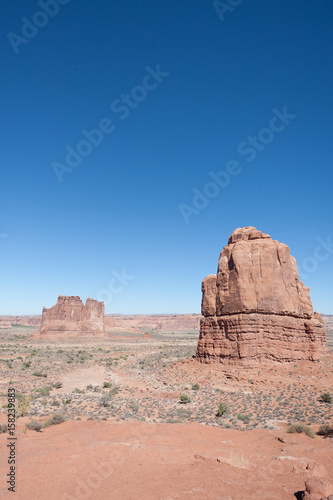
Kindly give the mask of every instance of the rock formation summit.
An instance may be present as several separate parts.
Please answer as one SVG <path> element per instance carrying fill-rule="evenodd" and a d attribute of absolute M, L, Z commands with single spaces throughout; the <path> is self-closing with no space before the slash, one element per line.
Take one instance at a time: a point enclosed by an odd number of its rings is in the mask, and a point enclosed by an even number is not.
<path fill-rule="evenodd" d="M 252 226 L 236 229 L 231 235 L 219 258 L 217 275 L 209 275 L 202 281 L 202 316 L 196 358 L 203 362 L 231 362 L 286 361 L 307 360 L 318 361 L 321 355 L 328 354 L 323 320 L 317 312 L 313 312 L 309 289 L 300 281 L 295 258 L 290 255 L 290 250 L 288 246 L 275 240 Z"/>
<path fill-rule="evenodd" d="M 48 309 L 44 307 L 40 324 L 37 336 L 45 337 L 46 336 L 50 337 L 85 336 L 105 336 L 104 317 L 105 319 L 104 303 L 90 298 L 86 299 L 85 306 L 79 296 L 59 296 L 56 305 Z"/>

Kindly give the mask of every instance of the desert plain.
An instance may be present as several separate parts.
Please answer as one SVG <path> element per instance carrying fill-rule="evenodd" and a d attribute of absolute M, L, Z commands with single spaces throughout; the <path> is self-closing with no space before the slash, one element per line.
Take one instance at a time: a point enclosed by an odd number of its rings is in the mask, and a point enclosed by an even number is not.
<path fill-rule="evenodd" d="M 317 477 L 332 480 L 333 460 L 333 439 L 317 434 L 322 425 L 333 425 L 333 405 L 322 401 L 322 393 L 332 393 L 333 377 L 333 316 L 323 315 L 330 352 L 318 362 L 302 361 L 291 363 L 260 363 L 247 367 L 217 363 L 205 364 L 193 358 L 197 349 L 199 329 L 186 327 L 186 316 L 155 317 L 143 316 L 122 317 L 121 327 L 106 319 L 105 338 L 84 337 L 77 339 L 46 339 L 30 338 L 39 320 L 29 319 L 0 330 L 1 424 L 7 424 L 7 387 L 14 387 L 17 395 L 16 421 L 17 485 L 15 494 L 7 490 L 7 432 L 1 433 L 0 498 L 64 500 L 75 499 L 159 499 L 163 500 L 192 499 L 236 500 L 241 499 L 283 499 L 301 498 L 307 481 Z M 301 422 L 313 430 L 312 437 L 302 433 L 288 433 L 288 425 Z M 31 422 L 43 423 L 47 425 L 35 431 Z M 187 323 L 191 326 L 199 320 L 190 314 Z M 217 416 L 220 403 L 225 404 L 222 416 Z M 172 324 L 181 328 L 171 329 Z"/>

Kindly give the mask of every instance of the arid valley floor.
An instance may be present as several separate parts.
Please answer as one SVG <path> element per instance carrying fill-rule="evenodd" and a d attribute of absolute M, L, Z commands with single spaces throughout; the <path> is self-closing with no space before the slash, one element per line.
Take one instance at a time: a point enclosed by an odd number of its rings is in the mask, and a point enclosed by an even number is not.
<path fill-rule="evenodd" d="M 322 424 L 333 424 L 333 404 L 321 402 L 320 395 L 326 392 L 333 394 L 333 323 L 331 315 L 325 319 L 330 354 L 317 363 L 312 362 L 259 364 L 250 368 L 218 364 L 204 365 L 193 359 L 198 341 L 198 330 L 150 331 L 150 338 L 142 338 L 148 328 L 139 328 L 136 332 L 112 327 L 105 339 L 57 340 L 30 339 L 37 326 L 19 326 L 0 330 L 1 424 L 7 423 L 7 389 L 14 386 L 17 396 L 17 490 L 15 494 L 7 491 L 6 479 L 7 469 L 6 432 L 1 433 L 0 497 L 26 500 L 113 499 L 159 499 L 163 500 L 194 499 L 236 500 L 241 499 L 291 499 L 304 489 L 304 482 L 312 476 L 329 477 L 333 468 L 333 440 L 319 435 L 312 438 L 304 434 L 287 433 L 288 423 L 303 422 L 317 432 Z M 24 425 L 34 420 L 44 422 L 55 414 L 61 414 L 65 422 L 43 428 L 37 433 Z M 227 411 L 221 418 L 216 415 L 221 401 L 227 405 Z M 180 402 L 181 395 L 188 396 L 188 402 Z"/>

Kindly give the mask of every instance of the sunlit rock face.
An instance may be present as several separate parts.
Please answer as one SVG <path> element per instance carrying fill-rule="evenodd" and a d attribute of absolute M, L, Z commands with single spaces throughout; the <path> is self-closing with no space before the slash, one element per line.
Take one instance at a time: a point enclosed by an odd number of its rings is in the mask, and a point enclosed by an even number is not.
<path fill-rule="evenodd" d="M 88 336 L 105 336 L 104 320 L 105 314 L 104 307 L 104 303 L 90 298 L 86 299 L 85 306 L 79 296 L 59 296 L 56 305 L 48 309 L 44 307 L 38 333 L 38 336 L 58 336 L 77 336 L 81 335 Z"/>
<path fill-rule="evenodd" d="M 290 255 L 290 250 L 288 246 L 275 240 L 251 226 L 237 229 L 229 237 L 228 244 L 222 250 L 218 263 L 217 275 L 209 275 L 202 281 L 202 316 L 196 358 L 203 362 L 242 362 L 246 363 L 269 360 L 276 361 L 294 361 L 304 359 L 316 361 L 324 354 L 328 353 L 325 330 L 320 315 L 313 310 L 308 288 L 300 281 L 295 258 Z"/>

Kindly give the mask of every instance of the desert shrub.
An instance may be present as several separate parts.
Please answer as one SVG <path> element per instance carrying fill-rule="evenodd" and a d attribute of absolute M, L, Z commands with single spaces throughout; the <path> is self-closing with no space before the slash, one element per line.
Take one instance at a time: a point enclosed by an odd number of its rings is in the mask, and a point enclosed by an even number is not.
<path fill-rule="evenodd" d="M 319 429 L 317 434 L 326 437 L 333 437 L 333 427 L 329 425 L 323 424 L 325 425 L 321 425 Z"/>
<path fill-rule="evenodd" d="M 111 382 L 109 382 L 105 381 L 103 384 L 103 388 L 110 388 L 112 386 Z"/>
<path fill-rule="evenodd" d="M 321 396 L 322 403 L 323 402 L 331 404 L 332 403 L 332 399 L 330 393 L 323 393 Z"/>
<path fill-rule="evenodd" d="M 41 372 L 33 372 L 33 374 L 31 375 L 38 377 L 42 377 L 46 378 L 47 376 L 48 375 Z"/>
<path fill-rule="evenodd" d="M 70 404 L 72 400 L 72 398 L 69 398 L 62 400 L 63 404 Z"/>
<path fill-rule="evenodd" d="M 248 424 L 250 422 L 250 418 L 247 414 L 243 414 L 239 413 L 241 414 L 237 414 L 237 419 L 242 421 L 245 423 L 243 424 Z"/>
<path fill-rule="evenodd" d="M 25 416 L 29 412 L 31 401 L 32 400 L 31 396 L 27 396 L 25 395 L 19 394 L 17 398 L 16 407 L 16 411 L 15 413 L 17 418 Z"/>
<path fill-rule="evenodd" d="M 227 413 L 228 409 L 227 405 L 223 402 L 220 402 L 219 409 L 218 407 L 217 415 L 218 417 L 222 417 Z"/>
<path fill-rule="evenodd" d="M 182 394 L 180 397 L 180 403 L 185 404 L 187 404 L 191 402 L 191 400 L 190 396 L 186 395 L 187 394 Z"/>
<path fill-rule="evenodd" d="M 133 400 L 131 400 L 129 406 L 130 409 L 136 414 L 139 409 L 139 405 Z"/>
<path fill-rule="evenodd" d="M 315 436 L 315 434 L 312 428 L 304 424 L 300 423 L 295 423 L 288 426 L 287 431 L 289 433 L 304 433 L 309 437 L 314 438 Z"/>
<path fill-rule="evenodd" d="M 192 386 L 192 390 L 199 390 L 200 389 L 200 385 L 197 383 Z"/>
<path fill-rule="evenodd" d="M 25 369 L 30 367 L 31 363 L 31 361 L 27 362 L 23 362 L 22 367 L 22 369 Z"/>
<path fill-rule="evenodd" d="M 106 393 L 105 395 L 104 393 L 100 399 L 100 404 L 105 407 L 108 407 L 110 404 L 111 398 L 112 400 L 112 395 L 110 393 Z"/>
<path fill-rule="evenodd" d="M 45 428 L 46 428 L 52 425 L 56 425 L 62 423 L 66 421 L 66 417 L 64 413 L 60 412 L 56 412 L 54 415 L 45 421 L 43 422 L 42 427 Z"/>
<path fill-rule="evenodd" d="M 78 389 L 80 388 L 76 388 L 71 392 L 79 394 L 84 394 L 84 390 Z"/>
<path fill-rule="evenodd" d="M 52 399 L 51 405 L 54 406 L 60 406 L 60 401 L 56 400 L 57 399 Z"/>
<path fill-rule="evenodd" d="M 120 390 L 118 386 L 115 386 L 110 392 L 110 393 L 112 396 L 118 394 L 119 390 Z"/>
<path fill-rule="evenodd" d="M 92 390 L 93 389 L 93 385 L 91 384 L 90 384 L 86 386 L 87 391 L 88 390 Z"/>
<path fill-rule="evenodd" d="M 30 430 L 33 430 L 37 432 L 41 430 L 42 426 L 40 422 L 36 420 L 33 420 L 29 422 L 24 425 Z"/>
<path fill-rule="evenodd" d="M 0 424 L 0 434 L 2 433 L 6 433 L 8 428 L 7 429 L 7 424 Z"/>
<path fill-rule="evenodd" d="M 39 393 L 38 396 L 39 397 L 44 396 L 42 397 L 49 396 L 51 388 L 48 386 L 46 386 L 42 388 L 38 388 L 34 391 L 37 393 Z"/>
<path fill-rule="evenodd" d="M 55 383 L 54 384 L 54 388 L 58 389 L 62 388 L 63 384 L 59 381 Z"/>

